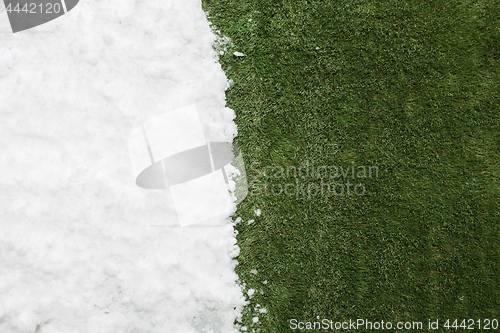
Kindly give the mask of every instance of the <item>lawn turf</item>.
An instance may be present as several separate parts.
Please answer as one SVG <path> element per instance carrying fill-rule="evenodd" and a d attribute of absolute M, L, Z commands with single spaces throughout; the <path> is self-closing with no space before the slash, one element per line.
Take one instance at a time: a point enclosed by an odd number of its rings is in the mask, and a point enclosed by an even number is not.
<path fill-rule="evenodd" d="M 244 154 L 250 187 L 249 196 L 240 204 L 235 218 L 241 216 L 244 222 L 237 225 L 240 253 L 236 270 L 245 289 L 257 290 L 244 311 L 242 326 L 251 331 L 278 333 L 292 331 L 289 320 L 313 321 L 318 317 L 340 321 L 361 318 L 377 321 L 422 321 L 426 326 L 428 319 L 500 319 L 500 3 L 496 1 L 313 1 L 203 0 L 203 6 L 215 31 L 232 39 L 230 44 L 221 39 L 216 51 L 226 51 L 218 58 L 233 86 L 226 92 L 227 106 L 235 110 L 239 135 L 235 140 Z M 378 166 L 379 176 L 361 179 L 367 191 L 364 195 L 285 195 L 263 190 L 265 184 L 283 185 L 296 183 L 305 188 L 317 186 L 318 178 L 276 174 L 280 168 L 308 166 Z M 257 303 L 268 310 L 253 324 Z M 341 178 L 324 180 L 333 186 Z M 256 218 L 253 209 L 262 209 L 262 215 Z M 244 58 L 233 55 L 234 51 L 245 53 Z"/>

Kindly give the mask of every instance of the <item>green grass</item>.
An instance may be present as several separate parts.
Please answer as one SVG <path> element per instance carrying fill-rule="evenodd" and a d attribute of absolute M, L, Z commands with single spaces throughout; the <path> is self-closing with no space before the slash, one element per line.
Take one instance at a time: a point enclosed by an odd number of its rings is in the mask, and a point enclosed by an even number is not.
<path fill-rule="evenodd" d="M 410 321 L 453 318 L 468 319 L 500 318 L 500 5 L 498 1 L 303 1 L 259 1 L 203 0 L 203 6 L 215 29 L 232 40 L 220 62 L 227 76 L 235 82 L 227 92 L 227 106 L 235 110 L 239 135 L 235 141 L 241 148 L 247 164 L 248 180 L 256 186 L 239 208 L 236 216 L 256 220 L 254 224 L 238 223 L 238 245 L 241 249 L 236 270 L 246 290 L 252 288 L 257 290 L 244 312 L 243 325 L 260 332 L 294 332 L 288 327 L 291 318 L 312 322 L 318 316 L 335 320 L 364 318 L 374 321 Z M 267 167 L 303 166 L 308 163 L 318 166 L 378 166 L 380 176 L 361 179 L 366 188 L 366 195 L 317 195 L 313 197 L 256 194 L 265 182 L 283 185 L 297 181 L 306 187 L 319 179 L 294 177 L 274 178 L 261 172 Z M 251 323 L 257 303 L 269 310 L 256 325 Z M 243 52 L 247 57 L 233 57 L 233 51 Z M 255 217 L 253 210 L 262 209 L 261 217 Z M 339 179 L 326 179 L 332 185 Z"/>

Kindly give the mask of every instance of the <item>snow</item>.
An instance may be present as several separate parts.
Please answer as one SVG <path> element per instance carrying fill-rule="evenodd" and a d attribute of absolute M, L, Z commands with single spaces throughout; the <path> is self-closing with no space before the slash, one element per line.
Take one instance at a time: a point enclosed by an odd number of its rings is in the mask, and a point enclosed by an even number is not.
<path fill-rule="evenodd" d="M 130 332 L 236 332 L 232 322 L 240 316 L 245 300 L 234 273 L 235 257 L 239 252 L 233 227 L 229 222 L 221 227 L 203 228 L 171 228 L 164 191 L 142 189 L 135 184 L 129 156 L 127 141 L 132 130 L 151 118 L 196 102 L 207 139 L 213 141 L 231 141 L 237 134 L 233 111 L 225 107 L 225 90 L 229 85 L 212 48 L 215 37 L 198 0 L 137 2 L 130 0 L 91 1 L 82 1 L 69 13 L 44 25 L 16 34 L 11 33 L 3 6 L 0 15 L 0 244 L 0 332 L 15 333 L 35 332 L 46 333 L 79 332 L 85 333 Z"/>

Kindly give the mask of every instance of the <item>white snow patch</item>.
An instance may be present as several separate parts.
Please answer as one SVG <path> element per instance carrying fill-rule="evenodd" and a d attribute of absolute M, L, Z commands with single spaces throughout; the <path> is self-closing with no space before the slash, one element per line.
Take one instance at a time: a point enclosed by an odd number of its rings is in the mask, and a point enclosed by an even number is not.
<path fill-rule="evenodd" d="M 229 85 L 212 48 L 215 40 L 199 0 L 155 0 L 144 2 L 129 0 L 92 1 L 82 1 L 69 13 L 42 26 L 17 34 L 9 33 L 8 20 L 0 20 L 0 198 L 0 268 L 0 291 L 2 295 L 0 310 L 0 332 L 18 333 L 87 332 L 236 332 L 232 322 L 240 317 L 245 301 L 233 269 L 236 263 L 232 258 L 238 253 L 234 231 L 230 224 L 217 228 L 156 228 L 150 226 L 169 224 L 164 192 L 139 188 L 132 177 L 127 142 L 131 130 L 155 116 L 193 103 L 202 106 L 200 115 L 208 141 L 231 141 L 237 134 L 233 110 L 226 108 L 224 91 Z"/>

